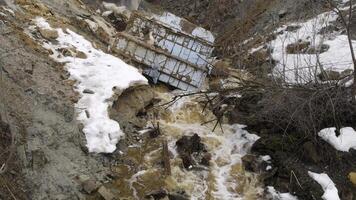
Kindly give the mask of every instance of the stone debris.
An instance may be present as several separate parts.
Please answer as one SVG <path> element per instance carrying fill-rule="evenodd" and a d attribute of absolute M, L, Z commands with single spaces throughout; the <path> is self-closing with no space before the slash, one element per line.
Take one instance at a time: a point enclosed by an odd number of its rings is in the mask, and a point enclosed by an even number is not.
<path fill-rule="evenodd" d="M 84 59 L 88 58 L 87 57 L 87 55 L 85 53 L 74 48 L 62 48 L 58 50 L 64 55 L 62 56 L 69 57 L 74 57 Z"/>
<path fill-rule="evenodd" d="M 56 30 L 52 30 L 48 29 L 40 28 L 39 31 L 42 37 L 48 40 L 54 40 L 58 38 L 59 36 L 57 31 Z"/>
<path fill-rule="evenodd" d="M 88 89 L 84 89 L 83 92 L 83 93 L 90 94 L 94 94 L 96 93 L 92 90 Z"/>
<path fill-rule="evenodd" d="M 199 165 L 209 166 L 209 162 L 211 158 L 211 156 L 207 151 L 206 146 L 202 143 L 201 142 L 201 138 L 196 134 L 192 135 L 194 136 L 184 136 L 176 142 L 177 150 L 183 162 L 183 164 L 184 168 L 188 169 L 192 169 L 198 167 L 199 167 Z"/>
<path fill-rule="evenodd" d="M 98 192 L 104 200 L 117 200 L 117 199 L 114 195 L 114 194 L 109 191 L 111 190 L 108 190 L 105 186 L 101 186 L 98 191 Z"/>
<path fill-rule="evenodd" d="M 90 180 L 87 180 L 83 182 L 82 183 L 82 188 L 85 193 L 90 194 L 94 193 L 98 188 L 100 186 L 95 182 L 97 181 L 92 180 L 88 179 Z"/>
<path fill-rule="evenodd" d="M 90 31 L 102 42 L 110 46 L 112 46 L 112 44 L 115 40 L 116 32 L 115 28 L 108 22 L 103 19 L 102 17 L 93 15 L 89 17 L 91 18 L 78 18 L 79 27 L 80 26 L 83 28 L 89 28 Z"/>
<path fill-rule="evenodd" d="M 168 194 L 168 191 L 165 189 L 161 189 L 153 191 L 152 191 L 146 194 L 145 197 L 146 198 L 161 199 L 165 198 Z"/>

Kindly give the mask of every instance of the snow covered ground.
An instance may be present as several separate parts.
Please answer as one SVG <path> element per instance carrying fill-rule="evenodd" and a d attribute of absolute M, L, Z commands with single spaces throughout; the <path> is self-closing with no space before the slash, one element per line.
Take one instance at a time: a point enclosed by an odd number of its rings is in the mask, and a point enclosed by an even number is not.
<path fill-rule="evenodd" d="M 124 135 L 120 128 L 119 123 L 109 118 L 108 112 L 108 108 L 114 100 L 113 96 L 118 96 L 126 89 L 132 86 L 138 85 L 147 84 L 146 78 L 140 74 L 137 69 L 127 64 L 120 59 L 104 52 L 93 47 L 91 43 L 83 37 L 70 30 L 54 29 L 47 23 L 45 19 L 39 17 L 34 20 L 38 28 L 50 30 L 56 30 L 58 34 L 56 41 L 44 41 L 43 45 L 46 49 L 50 49 L 53 53 L 52 58 L 59 62 L 66 63 L 65 66 L 71 76 L 70 78 L 76 81 L 75 90 L 79 92 L 81 97 L 76 106 L 78 114 L 78 119 L 84 126 L 83 132 L 85 133 L 87 141 L 87 146 L 90 152 L 103 153 L 101 152 L 110 153 L 116 149 L 116 144 Z M 71 55 L 62 55 L 63 51 L 70 51 L 74 54 L 84 53 L 81 58 Z"/>
<path fill-rule="evenodd" d="M 335 185 L 328 175 L 324 173 L 320 174 L 314 173 L 309 171 L 308 174 L 308 175 L 321 185 L 321 186 L 324 191 L 324 193 L 322 197 L 325 200 L 340 200 L 340 198 L 338 195 L 338 191 Z"/>
<path fill-rule="evenodd" d="M 275 76 L 284 78 L 287 83 L 300 84 L 315 81 L 315 75 L 317 75 L 321 72 L 320 67 L 321 65 L 324 70 L 330 70 L 338 72 L 343 72 L 344 70 L 351 69 L 353 65 L 349 46 L 347 36 L 341 34 L 341 31 L 334 30 L 331 25 L 337 20 L 337 14 L 331 11 L 323 13 L 311 19 L 304 22 L 299 22 L 287 24 L 279 28 L 275 32 L 277 38 L 269 42 L 268 48 L 272 50 L 272 58 L 277 61 L 273 74 Z M 309 43 L 308 47 L 304 51 L 298 52 L 288 52 L 287 49 L 288 45 L 298 44 L 296 43 Z M 251 50 L 252 53 L 263 48 L 263 46 Z M 356 41 L 352 41 L 355 49 L 356 45 Z"/>
<path fill-rule="evenodd" d="M 332 127 L 333 128 L 328 128 L 321 130 L 318 134 L 321 138 L 330 144 L 336 149 L 340 151 L 348 152 L 351 148 L 356 150 L 356 133 L 354 129 L 350 127 L 341 128 L 340 131 L 340 135 L 338 136 L 337 137 L 335 132 L 336 128 Z"/>
<path fill-rule="evenodd" d="M 153 17 L 160 22 L 180 32 L 185 32 L 182 27 L 182 21 L 186 19 L 184 19 L 179 17 L 173 14 L 168 12 L 165 12 L 159 15 L 155 14 L 154 13 Z M 201 27 L 197 27 L 190 33 L 186 33 L 191 35 L 202 39 L 208 41 L 212 43 L 214 43 L 215 39 L 214 35 L 209 31 Z"/>
<path fill-rule="evenodd" d="M 269 198 L 278 200 L 298 200 L 298 198 L 294 196 L 289 193 L 281 193 L 275 190 L 275 188 L 271 186 L 269 186 L 267 187 L 267 191 L 270 195 Z"/>

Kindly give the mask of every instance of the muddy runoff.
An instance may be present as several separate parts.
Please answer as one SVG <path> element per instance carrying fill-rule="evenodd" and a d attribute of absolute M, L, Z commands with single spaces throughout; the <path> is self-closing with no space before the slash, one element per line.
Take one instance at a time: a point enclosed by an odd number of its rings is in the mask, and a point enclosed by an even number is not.
<path fill-rule="evenodd" d="M 120 199 L 237 199 L 261 199 L 263 190 L 258 179 L 258 174 L 247 172 L 241 162 L 241 158 L 248 153 L 253 143 L 257 140 L 258 136 L 251 134 L 244 130 L 244 125 L 236 125 L 222 124 L 222 129 L 218 128 L 212 132 L 215 123 L 202 124 L 207 121 L 214 119 L 212 112 L 208 110 L 203 112 L 202 97 L 196 96 L 180 99 L 168 107 L 156 106 L 149 111 L 149 120 L 147 130 L 143 130 L 138 133 L 141 139 L 135 144 L 130 146 L 121 156 L 131 161 L 116 165 L 113 170 L 117 173 L 119 178 L 115 182 L 114 187 L 119 190 Z M 171 101 L 177 92 L 155 88 L 155 98 L 160 100 L 159 104 Z M 159 125 L 159 134 L 153 134 L 148 128 Z"/>

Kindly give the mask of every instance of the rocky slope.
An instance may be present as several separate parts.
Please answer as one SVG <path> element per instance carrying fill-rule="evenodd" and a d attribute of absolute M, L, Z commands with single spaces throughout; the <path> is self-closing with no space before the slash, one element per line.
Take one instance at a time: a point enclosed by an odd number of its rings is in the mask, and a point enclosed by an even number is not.
<path fill-rule="evenodd" d="M 305 134 L 302 129 L 295 126 L 286 131 L 275 125 L 284 124 L 297 100 L 312 96 L 309 92 L 293 93 L 287 98 L 279 93 L 270 95 L 263 90 L 217 97 L 215 92 L 194 97 L 184 97 L 172 102 L 172 98 L 180 93 L 164 85 L 143 85 L 120 91 L 104 102 L 110 105 L 106 111 L 109 118 L 118 122 L 126 137 L 119 141 L 114 152 L 98 154 L 89 152 L 83 124 L 78 115 L 89 117 L 94 114 L 77 108 L 81 97 L 93 95 L 96 91 L 81 88 L 70 76 L 67 64 L 71 62 L 77 64 L 76 59 L 87 59 L 93 51 L 77 48 L 75 43 L 58 41 L 59 36 L 73 36 L 72 31 L 89 41 L 96 54 L 115 56 L 129 64 L 136 65 L 132 60 L 123 58 L 111 51 L 116 32 L 123 30 L 122 19 L 101 16 L 96 9 L 102 9 L 102 1 L 78 0 L 0 0 L 0 199 L 200 199 L 322 199 L 323 188 L 308 175 L 308 171 L 328 174 L 335 184 L 341 199 L 350 200 L 356 199 L 355 187 L 356 151 L 340 152 L 316 135 Z M 276 64 L 275 57 L 267 46 L 279 36 L 301 29 L 296 26 L 286 26 L 281 33 L 279 27 L 297 22 L 303 23 L 326 11 L 326 6 L 318 1 L 300 0 L 260 0 L 240 1 L 202 0 L 196 1 L 148 0 L 143 2 L 141 9 L 160 11 L 170 11 L 210 30 L 217 36 L 215 56 L 223 59 L 212 72 L 209 82 L 210 89 L 219 91 L 223 88 L 222 83 L 232 81 L 229 87 L 240 87 L 240 82 L 235 83 L 237 77 L 244 80 L 254 80 L 257 76 L 265 85 Z M 344 126 L 354 127 L 355 105 L 346 101 L 341 101 L 338 116 L 339 122 Z M 325 97 L 321 95 L 312 105 L 325 112 L 332 112 L 327 103 L 324 108 Z M 318 129 L 335 126 L 334 118 L 325 118 Z M 43 19 L 60 32 L 49 28 L 41 28 L 36 19 Z M 349 91 L 333 94 L 332 99 L 346 98 Z M 332 25 L 339 35 L 344 33 L 337 20 Z M 216 106 L 208 106 L 211 100 L 209 95 L 218 102 Z M 279 102 L 290 103 L 290 107 L 279 107 Z M 275 112 L 287 113 L 280 118 L 276 117 Z M 61 60 L 61 56 L 70 57 L 70 60 Z M 87 73 L 79 77 L 86 81 Z M 308 109 L 303 107 L 302 111 L 310 114 Z M 309 122 L 304 112 L 302 119 Z M 300 50 L 301 44 L 291 50 Z M 214 121 L 217 116 L 221 126 Z M 355 27 L 352 19 L 351 30 Z M 266 105 L 273 110 L 265 110 Z"/>

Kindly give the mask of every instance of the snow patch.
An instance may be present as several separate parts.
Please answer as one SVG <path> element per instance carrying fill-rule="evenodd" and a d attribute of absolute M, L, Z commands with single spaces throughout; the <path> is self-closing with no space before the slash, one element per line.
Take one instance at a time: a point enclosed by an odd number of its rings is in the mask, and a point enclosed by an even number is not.
<path fill-rule="evenodd" d="M 154 14 L 153 17 L 160 22 L 168 26 L 181 32 L 185 32 L 182 29 L 182 20 L 186 20 L 168 12 L 164 12 L 164 13 L 160 15 Z M 215 38 L 211 32 L 201 27 L 197 27 L 191 32 L 193 33 L 187 33 L 193 36 L 197 37 L 210 42 L 214 44 Z"/>
<path fill-rule="evenodd" d="M 70 78 L 76 81 L 75 90 L 81 94 L 81 98 L 76 105 L 76 109 L 78 113 L 77 119 L 84 125 L 83 132 L 85 133 L 87 141 L 87 146 L 90 152 L 101 153 L 112 153 L 116 148 L 117 143 L 124 135 L 120 128 L 119 122 L 109 119 L 108 108 L 114 100 L 113 96 L 118 96 L 126 89 L 132 86 L 147 84 L 146 78 L 140 74 L 137 69 L 127 64 L 120 59 L 104 52 L 93 47 L 91 43 L 82 36 L 68 29 L 65 32 L 61 29 L 54 29 L 47 23 L 45 19 L 39 17 L 34 20 L 38 27 L 57 31 L 59 36 L 55 43 L 45 41 L 43 45 L 46 49 L 50 49 L 53 53 L 52 58 L 59 62 L 66 63 L 65 67 L 71 76 Z M 66 48 L 70 48 L 85 53 L 87 58 L 83 59 L 69 56 L 63 56 L 60 51 Z M 85 90 L 90 90 L 90 93 L 82 92 Z"/>
<path fill-rule="evenodd" d="M 266 162 L 269 163 L 271 162 L 271 157 L 268 155 L 263 155 L 265 156 L 260 156 L 261 159 Z"/>
<path fill-rule="evenodd" d="M 272 55 L 273 59 L 277 61 L 276 67 L 274 68 L 273 75 L 279 77 L 285 76 L 285 81 L 289 83 L 303 84 L 315 80 L 315 76 L 321 72 L 320 65 L 322 66 L 324 70 L 331 70 L 341 72 L 347 69 L 352 69 L 353 65 L 347 37 L 346 35 L 341 35 L 340 31 L 332 30 L 332 25 L 336 20 L 338 16 L 333 12 L 325 12 L 307 21 L 288 24 L 281 27 L 275 31 L 276 39 L 271 41 L 268 48 L 273 49 Z M 288 45 L 300 43 L 298 42 L 310 42 L 309 48 L 310 47 L 317 51 L 313 53 L 304 52 L 288 53 L 287 48 Z M 263 45 L 259 47 L 251 49 L 250 52 L 252 53 L 263 48 Z M 328 48 L 325 52 L 319 50 L 327 44 Z M 288 27 L 296 27 L 296 30 L 288 30 Z M 352 41 L 355 48 L 356 46 L 356 41 Z"/>
<path fill-rule="evenodd" d="M 324 191 L 324 193 L 322 197 L 325 200 L 340 200 L 339 196 L 338 195 L 338 191 L 335 185 L 328 175 L 324 173 L 319 174 L 308 171 L 308 175 L 313 179 L 320 184 L 322 188 Z"/>
<path fill-rule="evenodd" d="M 289 193 L 281 193 L 275 190 L 276 189 L 272 186 L 268 186 L 267 188 L 267 192 L 270 194 L 270 198 L 271 198 L 275 200 L 298 200 L 298 198 L 294 196 Z"/>
<path fill-rule="evenodd" d="M 341 128 L 340 131 L 340 135 L 338 136 L 337 137 L 335 132 L 337 128 L 333 127 L 332 128 L 328 128 L 321 130 L 318 134 L 321 138 L 330 144 L 336 149 L 340 151 L 348 152 L 351 148 L 356 150 L 356 133 L 354 129 L 350 127 Z"/>

